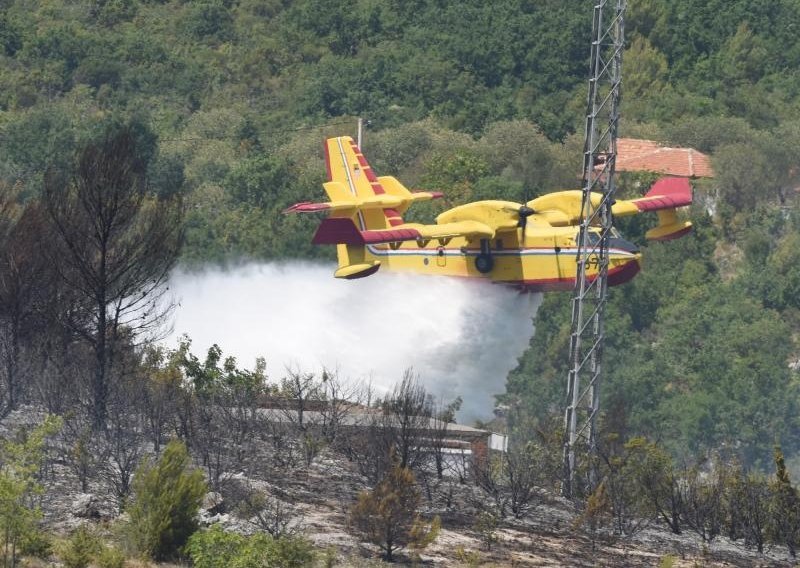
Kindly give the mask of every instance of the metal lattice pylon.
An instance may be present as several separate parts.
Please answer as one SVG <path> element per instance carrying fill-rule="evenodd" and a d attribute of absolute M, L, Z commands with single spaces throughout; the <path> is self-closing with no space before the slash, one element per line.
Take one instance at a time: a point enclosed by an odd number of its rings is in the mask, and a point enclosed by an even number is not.
<path fill-rule="evenodd" d="M 594 456 L 596 448 L 596 424 L 599 408 L 599 393 L 604 336 L 603 318 L 607 295 L 608 244 L 613 222 L 611 210 L 615 189 L 614 181 L 620 96 L 622 52 L 624 43 L 624 16 L 626 0 L 598 0 L 594 8 L 589 87 L 588 92 L 583 168 L 581 223 L 578 238 L 576 283 L 572 303 L 572 320 L 565 423 L 564 459 L 565 475 L 563 493 L 570 498 L 575 493 L 578 458 Z M 591 490 L 596 481 L 591 459 L 586 459 L 587 484 Z M 600 194 L 601 200 L 593 205 L 591 198 L 592 193 Z M 597 233 L 589 228 L 599 228 L 600 239 L 596 238 Z"/>

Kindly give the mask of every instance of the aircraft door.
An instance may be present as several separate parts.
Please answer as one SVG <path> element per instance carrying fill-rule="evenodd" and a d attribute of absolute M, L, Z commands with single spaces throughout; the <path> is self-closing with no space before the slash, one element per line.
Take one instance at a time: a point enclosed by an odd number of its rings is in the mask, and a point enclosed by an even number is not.
<path fill-rule="evenodd" d="M 437 266 L 441 267 L 445 267 L 447 258 L 444 247 L 440 245 L 437 249 L 437 253 L 436 260 Z"/>

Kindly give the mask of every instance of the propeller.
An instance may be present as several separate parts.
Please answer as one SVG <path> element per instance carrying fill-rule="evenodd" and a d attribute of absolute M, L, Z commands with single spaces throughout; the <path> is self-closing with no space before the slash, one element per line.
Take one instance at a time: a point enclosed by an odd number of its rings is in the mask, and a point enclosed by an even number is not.
<path fill-rule="evenodd" d="M 529 207 L 526 205 L 522 205 L 519 209 L 518 213 L 519 217 L 519 221 L 518 224 L 521 229 L 521 238 L 523 242 L 526 235 L 526 230 L 528 217 L 535 213 L 534 209 Z"/>
<path fill-rule="evenodd" d="M 528 217 L 534 214 L 535 210 L 523 204 L 518 210 L 519 220 L 519 226 L 524 230 L 526 226 Z"/>
<path fill-rule="evenodd" d="M 527 204 L 532 198 L 532 189 L 530 185 L 526 183 L 523 188 L 524 197 L 523 204 L 519 209 L 519 225 L 522 230 L 523 239 L 524 238 L 528 217 L 535 213 L 534 209 L 527 206 Z"/>
<path fill-rule="evenodd" d="M 535 210 L 531 208 L 526 205 L 520 205 L 512 208 L 511 206 L 503 207 L 503 209 L 509 211 L 513 211 L 517 213 L 519 219 L 518 226 L 523 229 L 523 234 L 526 227 L 528 217 L 534 214 Z"/>

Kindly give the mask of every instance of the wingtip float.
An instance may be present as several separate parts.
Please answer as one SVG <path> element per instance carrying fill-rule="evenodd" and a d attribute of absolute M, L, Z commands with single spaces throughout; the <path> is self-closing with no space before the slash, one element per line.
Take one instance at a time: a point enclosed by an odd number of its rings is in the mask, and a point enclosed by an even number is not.
<path fill-rule="evenodd" d="M 433 225 L 406 223 L 402 216 L 413 203 L 443 197 L 439 192 L 411 192 L 392 176 L 377 177 L 351 137 L 337 137 L 326 140 L 325 153 L 329 181 L 323 185 L 330 201 L 322 203 L 299 203 L 287 209 L 287 213 L 328 212 L 328 217 L 320 223 L 313 240 L 314 244 L 336 245 L 339 265 L 334 275 L 338 278 L 353 279 L 369 276 L 382 267 L 395 271 L 479 278 L 515 286 L 531 291 L 565 290 L 574 287 L 576 273 L 577 231 L 581 213 L 581 190 L 552 192 L 524 204 L 498 200 L 479 201 L 458 206 L 440 214 Z M 675 209 L 692 204 L 692 190 L 687 178 L 660 178 L 643 198 L 616 201 L 611 210 L 615 217 L 654 211 L 660 223 L 645 235 L 650 240 L 670 240 L 687 234 L 691 229 L 691 222 L 678 220 Z M 616 236 L 609 241 L 608 284 L 617 285 L 628 281 L 639 272 L 641 254 L 634 244 Z"/>

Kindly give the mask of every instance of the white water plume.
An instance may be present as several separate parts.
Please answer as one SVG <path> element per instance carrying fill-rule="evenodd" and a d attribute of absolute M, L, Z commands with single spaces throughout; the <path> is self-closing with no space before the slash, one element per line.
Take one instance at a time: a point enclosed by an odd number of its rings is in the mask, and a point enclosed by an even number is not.
<path fill-rule="evenodd" d="M 412 366 L 427 391 L 447 402 L 460 395 L 463 399 L 460 421 L 491 418 L 495 395 L 504 391 L 506 374 L 516 366 L 533 333 L 533 316 L 541 301 L 541 295 L 523 294 L 506 287 L 466 279 L 389 273 L 380 273 L 362 280 L 344 281 L 333 278 L 334 266 L 319 263 L 291 262 L 281 263 L 249 264 L 227 270 L 175 271 L 170 285 L 179 303 L 175 313 L 173 341 L 185 333 L 192 339 L 195 354 L 200 356 L 216 342 L 226 355 L 234 355 L 241 366 L 252 367 L 257 356 L 265 356 L 270 379 L 279 381 L 287 366 L 315 373 L 323 368 L 337 369 L 341 378 L 369 380 L 378 391 L 388 391 L 402 377 L 404 370 Z"/>

